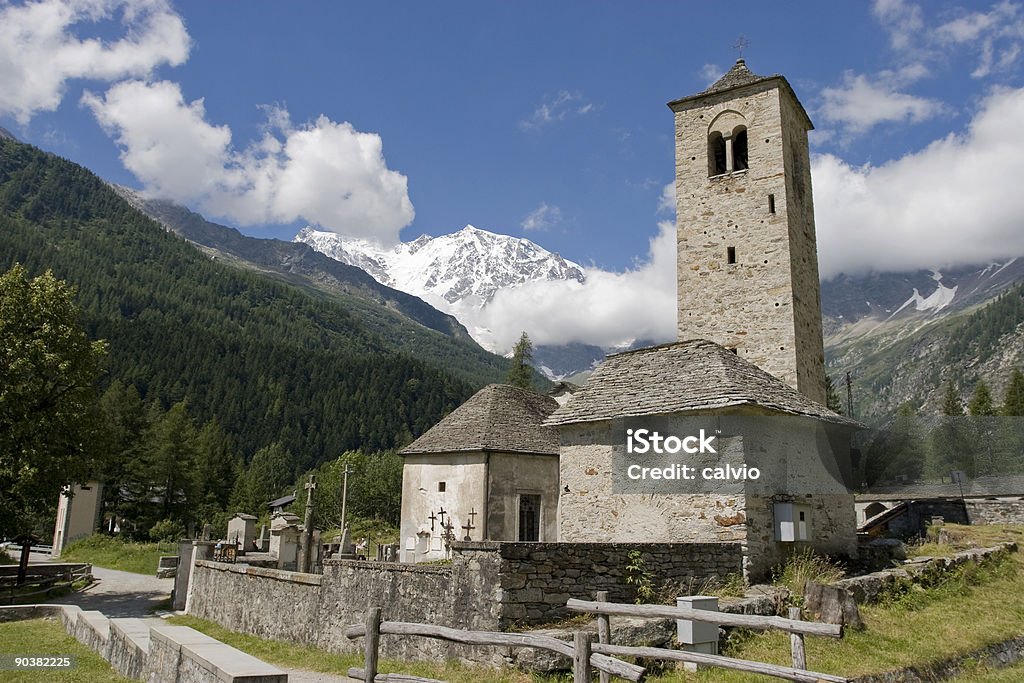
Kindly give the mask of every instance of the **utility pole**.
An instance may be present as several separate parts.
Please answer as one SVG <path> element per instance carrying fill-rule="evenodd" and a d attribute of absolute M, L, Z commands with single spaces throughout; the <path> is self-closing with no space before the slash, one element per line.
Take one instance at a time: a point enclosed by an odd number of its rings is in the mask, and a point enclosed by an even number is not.
<path fill-rule="evenodd" d="M 304 533 L 304 540 L 299 571 L 305 573 L 310 573 L 312 553 L 313 533 L 313 492 L 316 488 L 316 475 L 310 475 L 310 481 L 304 485 L 307 492 L 307 500 L 305 508 Z"/>
<path fill-rule="evenodd" d="M 851 419 L 855 419 L 852 396 L 852 375 L 850 371 L 846 371 L 845 376 L 845 382 L 847 393 L 847 403 L 848 415 Z"/>
<path fill-rule="evenodd" d="M 347 490 L 348 476 L 351 472 L 348 461 L 346 459 L 343 472 L 343 489 L 341 515 L 342 539 L 342 545 L 341 552 L 344 553 L 348 552 L 347 547 L 349 544 L 347 518 Z"/>

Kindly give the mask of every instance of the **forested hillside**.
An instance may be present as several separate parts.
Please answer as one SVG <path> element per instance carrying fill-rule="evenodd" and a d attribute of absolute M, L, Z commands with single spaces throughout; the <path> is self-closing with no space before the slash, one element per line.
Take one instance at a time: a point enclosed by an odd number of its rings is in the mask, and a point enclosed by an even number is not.
<path fill-rule="evenodd" d="M 285 284 L 214 261 L 133 208 L 90 171 L 32 147 L 6 139 L 0 140 L 0 270 L 21 262 L 33 275 L 49 269 L 76 287 L 90 337 L 109 340 L 106 385 L 115 379 L 135 387 L 144 401 L 158 400 L 165 408 L 186 399 L 189 414 L 202 424 L 214 418 L 248 459 L 259 449 L 279 442 L 295 457 L 296 470 L 311 467 L 352 448 L 368 452 L 396 447 L 425 430 L 473 393 L 470 384 L 408 355 L 394 352 L 379 336 L 367 331 L 341 304 Z"/>

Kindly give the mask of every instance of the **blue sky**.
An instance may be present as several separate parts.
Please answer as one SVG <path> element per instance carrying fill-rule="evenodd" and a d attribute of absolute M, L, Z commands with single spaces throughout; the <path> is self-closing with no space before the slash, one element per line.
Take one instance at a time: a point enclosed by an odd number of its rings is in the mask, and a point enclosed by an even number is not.
<path fill-rule="evenodd" d="M 699 92 L 734 62 L 738 35 L 750 41 L 744 55 L 754 73 L 786 75 L 815 122 L 812 154 L 823 275 L 872 268 L 886 270 L 1024 254 L 1024 201 L 1017 187 L 1024 172 L 1023 10 L 1021 2 L 736 2 L 724 5 L 682 2 L 494 3 L 249 3 L 94 0 L 0 3 L 0 123 L 22 139 L 81 163 L 110 180 L 173 198 L 251 235 L 290 238 L 305 224 L 386 242 L 454 231 L 466 224 L 529 238 L 578 262 L 612 274 L 647 268 L 672 216 L 663 193 L 673 177 L 671 99 Z"/>

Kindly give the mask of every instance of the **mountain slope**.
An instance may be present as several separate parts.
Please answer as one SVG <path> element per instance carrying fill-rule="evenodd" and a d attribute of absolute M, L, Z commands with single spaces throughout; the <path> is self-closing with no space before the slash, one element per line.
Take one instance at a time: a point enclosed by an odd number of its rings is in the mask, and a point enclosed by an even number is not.
<path fill-rule="evenodd" d="M 187 398 L 190 412 L 203 421 L 216 417 L 249 456 L 261 447 L 279 440 L 297 456 L 297 471 L 355 447 L 370 450 L 394 447 L 421 433 L 473 393 L 473 386 L 421 361 L 393 351 L 336 301 L 214 261 L 133 208 L 97 177 L 81 167 L 26 145 L 2 138 L 0 142 L 0 269 L 21 261 L 34 274 L 48 269 L 77 287 L 89 335 L 110 341 L 109 377 L 135 384 L 146 399 L 169 403 Z"/>
<path fill-rule="evenodd" d="M 208 221 L 200 215 L 172 202 L 146 199 L 126 188 L 117 187 L 116 191 L 133 205 L 168 228 L 221 260 L 313 290 L 340 302 L 369 331 L 379 336 L 386 346 L 399 350 L 459 376 L 474 385 L 484 385 L 501 379 L 507 370 L 507 361 L 486 351 L 471 338 L 465 328 L 452 316 L 439 311 L 417 297 L 381 284 L 359 268 L 339 262 L 301 243 L 249 237 L 234 229 Z"/>

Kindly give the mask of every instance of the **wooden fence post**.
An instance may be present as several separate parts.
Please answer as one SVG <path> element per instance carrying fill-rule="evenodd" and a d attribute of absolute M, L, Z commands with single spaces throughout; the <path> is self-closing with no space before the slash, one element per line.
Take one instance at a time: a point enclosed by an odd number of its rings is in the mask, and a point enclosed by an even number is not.
<path fill-rule="evenodd" d="M 379 656 L 379 649 L 381 614 L 381 607 L 371 607 L 367 614 L 365 626 L 364 661 L 364 683 L 373 683 L 376 679 Z"/>
<path fill-rule="evenodd" d="M 598 628 L 598 642 L 604 644 L 610 644 L 610 616 L 603 614 L 599 614 L 597 618 Z M 608 598 L 608 591 L 597 591 L 595 596 L 596 602 L 607 602 Z M 611 679 L 611 674 L 605 671 L 600 671 L 599 676 L 600 683 L 610 683 Z"/>
<path fill-rule="evenodd" d="M 577 631 L 574 635 L 573 683 L 590 683 L 592 670 L 590 663 L 590 659 L 592 652 L 592 646 L 593 634 L 586 631 Z"/>
<path fill-rule="evenodd" d="M 791 645 L 792 663 L 793 669 L 803 670 L 807 669 L 804 636 L 805 635 L 798 633 L 790 633 Z M 798 607 L 790 607 L 788 611 L 788 617 L 793 620 L 801 620 L 801 609 Z"/>

